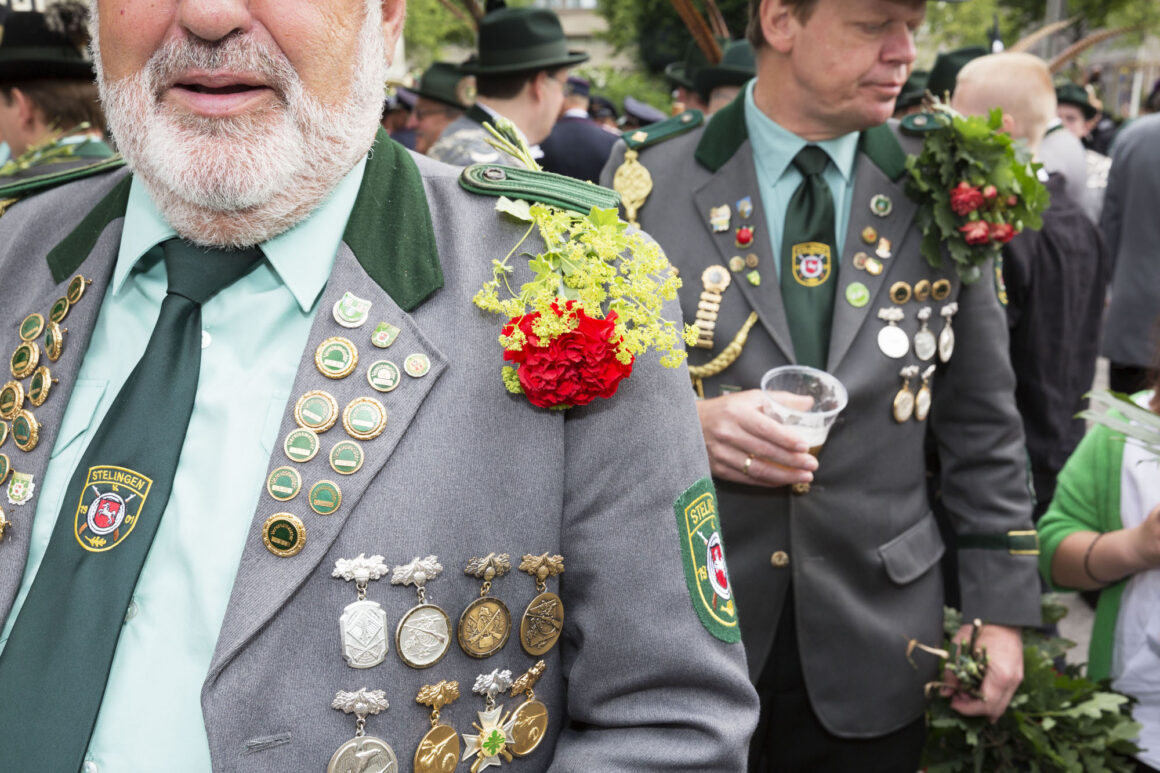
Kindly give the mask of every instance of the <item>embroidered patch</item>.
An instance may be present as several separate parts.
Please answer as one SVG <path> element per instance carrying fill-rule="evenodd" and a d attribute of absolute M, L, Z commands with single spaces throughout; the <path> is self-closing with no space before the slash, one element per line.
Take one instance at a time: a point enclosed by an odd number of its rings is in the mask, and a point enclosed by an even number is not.
<path fill-rule="evenodd" d="M 152 484 L 150 479 L 134 471 L 114 466 L 96 466 L 89 469 L 85 486 L 81 493 L 74 521 L 74 534 L 79 544 L 88 552 L 107 552 L 125 540 L 135 527 Z"/>
<path fill-rule="evenodd" d="M 716 638 L 729 643 L 737 643 L 741 639 L 736 608 L 732 593 L 720 531 L 716 493 L 710 478 L 706 477 L 698 481 L 685 491 L 674 503 L 686 580 L 693 605 L 703 625 Z"/>
<path fill-rule="evenodd" d="M 807 287 L 814 287 L 824 284 L 829 278 L 831 271 L 831 251 L 829 245 L 818 242 L 807 242 L 793 245 L 791 250 L 793 273 L 794 279 L 800 284 Z"/>
<path fill-rule="evenodd" d="M 1008 295 L 1003 272 L 1003 267 L 1002 256 L 999 254 L 994 263 L 994 274 L 996 293 L 1000 304 L 1005 307 L 1008 306 Z"/>

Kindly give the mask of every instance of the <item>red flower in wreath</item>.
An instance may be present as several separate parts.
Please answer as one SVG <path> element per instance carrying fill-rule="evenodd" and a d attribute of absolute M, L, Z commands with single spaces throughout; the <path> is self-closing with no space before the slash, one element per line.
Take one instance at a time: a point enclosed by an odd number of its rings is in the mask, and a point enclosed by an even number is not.
<path fill-rule="evenodd" d="M 1016 234 L 1014 226 L 1010 224 L 999 223 L 991 225 L 989 230 L 991 239 L 998 243 L 1004 244 L 1010 241 Z"/>
<path fill-rule="evenodd" d="M 950 201 L 951 208 L 958 216 L 966 216 L 980 207 L 984 202 L 984 196 L 977 187 L 972 187 L 965 181 L 960 183 L 951 190 Z"/>
<path fill-rule="evenodd" d="M 991 239 L 990 227 L 988 223 L 982 220 L 969 222 L 960 227 L 959 230 L 964 234 L 965 240 L 968 245 L 980 245 L 989 243 Z"/>
<path fill-rule="evenodd" d="M 614 340 L 616 313 L 612 312 L 604 319 L 590 317 L 575 301 L 568 301 L 562 310 L 555 302 L 551 307 L 557 316 L 572 315 L 577 321 L 577 327 L 544 343 L 533 333 L 533 325 L 540 315 L 536 312 L 512 318 L 502 331 L 505 336 L 510 335 L 517 326 L 527 338 L 521 349 L 504 351 L 504 360 L 518 364 L 517 375 L 524 393 L 533 405 L 544 408 L 585 405 L 597 397 L 608 398 L 615 394 L 621 381 L 632 374 L 632 359 L 626 365 L 618 359 L 619 339 Z"/>

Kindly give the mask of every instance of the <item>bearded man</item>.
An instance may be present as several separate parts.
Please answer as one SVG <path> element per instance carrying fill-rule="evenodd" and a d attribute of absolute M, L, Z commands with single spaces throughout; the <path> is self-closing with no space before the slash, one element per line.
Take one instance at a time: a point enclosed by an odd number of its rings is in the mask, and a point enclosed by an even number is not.
<path fill-rule="evenodd" d="M 523 770 L 738 769 L 757 713 L 736 631 L 715 631 L 703 618 L 679 525 L 688 492 L 698 491 L 698 518 L 716 517 L 706 463 L 683 375 L 643 356 L 613 399 L 563 413 L 538 410 L 501 387 L 499 325 L 470 302 L 498 259 L 520 241 L 527 225 L 501 218 L 492 199 L 460 188 L 459 171 L 404 151 L 378 129 L 387 58 L 403 26 L 404 2 L 393 0 L 159 0 L 96 0 L 93 49 L 102 101 L 128 167 L 23 196 L 0 220 L 0 316 L 10 339 L 12 380 L 0 390 L 0 482 L 7 483 L 0 518 L 0 759 L 5 770 L 299 770 L 398 769 L 398 757 L 413 759 L 417 770 L 452 770 L 461 751 L 477 770 L 523 754 Z M 550 637 L 507 636 L 502 601 Z M 589 211 L 591 193 L 552 192 L 557 204 Z M 473 601 L 456 636 L 450 617 Z"/>

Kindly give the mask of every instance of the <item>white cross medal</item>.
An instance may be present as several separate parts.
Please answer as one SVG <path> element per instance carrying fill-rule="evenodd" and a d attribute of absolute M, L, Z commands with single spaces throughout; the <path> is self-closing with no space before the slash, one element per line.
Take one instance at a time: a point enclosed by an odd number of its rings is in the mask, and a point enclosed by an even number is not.
<path fill-rule="evenodd" d="M 471 773 L 476 773 L 487 768 L 501 766 L 503 761 L 511 762 L 514 756 L 508 746 L 513 743 L 511 716 L 503 717 L 503 707 L 496 704 L 495 697 L 510 688 L 513 684 L 511 671 L 497 669 L 487 674 L 479 674 L 472 691 L 485 697 L 486 709 L 477 713 L 478 721 L 473 724 L 479 735 L 463 734 L 466 747 L 462 760 L 476 757 L 470 768 Z"/>
<path fill-rule="evenodd" d="M 358 600 L 346 606 L 340 618 L 340 634 L 343 657 L 349 666 L 361 669 L 370 668 L 383 662 L 388 651 L 386 614 L 378 602 L 365 599 L 369 580 L 376 580 L 388 573 L 389 568 L 380 554 L 368 557 L 361 553 L 356 559 L 337 559 L 332 576 L 357 583 Z"/>

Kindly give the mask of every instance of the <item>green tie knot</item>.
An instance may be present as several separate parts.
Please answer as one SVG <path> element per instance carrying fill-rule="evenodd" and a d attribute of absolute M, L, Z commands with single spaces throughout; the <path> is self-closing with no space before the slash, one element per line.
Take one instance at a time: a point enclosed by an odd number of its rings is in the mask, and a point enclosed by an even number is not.
<path fill-rule="evenodd" d="M 821 148 L 815 145 L 806 145 L 795 157 L 792 163 L 804 177 L 822 173 L 830 162 L 828 154 Z"/>
<path fill-rule="evenodd" d="M 239 279 L 253 269 L 263 255 L 258 247 L 232 252 L 209 248 L 202 248 L 179 239 L 170 239 L 162 244 L 168 277 L 168 293 L 184 297 L 197 304 L 203 304 L 223 289 Z"/>

